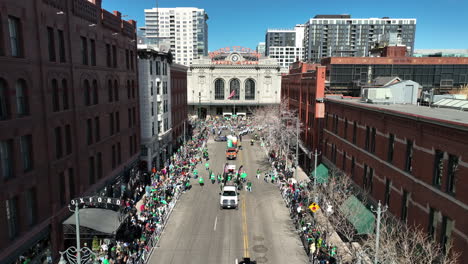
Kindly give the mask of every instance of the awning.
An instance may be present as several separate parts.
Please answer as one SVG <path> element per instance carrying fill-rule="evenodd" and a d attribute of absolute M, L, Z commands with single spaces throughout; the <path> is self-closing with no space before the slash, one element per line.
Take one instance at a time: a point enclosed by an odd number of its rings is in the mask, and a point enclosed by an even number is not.
<path fill-rule="evenodd" d="M 316 174 L 317 179 L 316 181 L 321 184 L 329 182 L 328 181 L 328 176 L 329 178 L 328 169 L 322 162 L 312 173 L 311 176 L 312 180 Z"/>
<path fill-rule="evenodd" d="M 80 222 L 80 227 L 85 227 L 102 233 L 109 234 L 115 234 L 118 229 L 126 217 L 119 212 L 107 209 L 95 208 L 85 208 L 79 210 Z M 67 219 L 62 223 L 65 225 L 76 225 L 76 217 L 74 213 Z"/>
<path fill-rule="evenodd" d="M 353 225 L 357 232 L 357 234 L 371 234 L 374 232 L 375 224 L 375 218 L 374 214 L 367 209 L 357 198 L 353 195 L 346 200 L 339 208 L 341 212 L 345 215 L 349 222 Z"/>

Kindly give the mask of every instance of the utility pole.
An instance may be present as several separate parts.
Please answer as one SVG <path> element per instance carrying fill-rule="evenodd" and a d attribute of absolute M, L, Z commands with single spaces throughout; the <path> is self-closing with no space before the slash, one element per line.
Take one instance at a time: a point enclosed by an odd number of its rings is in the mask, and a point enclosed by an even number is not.
<path fill-rule="evenodd" d="M 377 213 L 376 239 L 375 252 L 374 260 L 374 264 L 378 264 L 379 245 L 380 234 L 380 230 L 381 214 L 387 211 L 388 207 L 387 208 L 386 204 L 382 210 L 382 206 L 380 200 L 378 202 L 378 206 L 376 211 L 374 211 L 372 206 L 371 205 L 371 210 L 375 213 Z"/>
<path fill-rule="evenodd" d="M 315 149 L 314 153 L 311 155 L 314 155 L 314 180 L 313 184 L 314 194 L 314 202 L 316 203 L 318 202 L 317 191 L 316 193 L 317 177 L 317 157 L 322 154 L 321 153 L 320 151 L 319 153 L 317 149 Z"/>
<path fill-rule="evenodd" d="M 299 144 L 299 117 L 297 118 L 296 127 L 296 148 L 295 165 L 295 177 L 297 181 L 298 163 L 298 158 L 299 152 L 298 154 Z"/>

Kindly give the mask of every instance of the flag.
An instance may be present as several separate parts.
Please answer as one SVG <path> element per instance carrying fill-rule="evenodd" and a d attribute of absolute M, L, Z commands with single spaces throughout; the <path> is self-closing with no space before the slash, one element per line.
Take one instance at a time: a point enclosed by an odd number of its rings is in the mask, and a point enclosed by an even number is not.
<path fill-rule="evenodd" d="M 229 95 L 227 99 L 231 99 L 234 95 L 235 97 L 236 91 L 236 90 L 233 90 L 230 95 Z"/>

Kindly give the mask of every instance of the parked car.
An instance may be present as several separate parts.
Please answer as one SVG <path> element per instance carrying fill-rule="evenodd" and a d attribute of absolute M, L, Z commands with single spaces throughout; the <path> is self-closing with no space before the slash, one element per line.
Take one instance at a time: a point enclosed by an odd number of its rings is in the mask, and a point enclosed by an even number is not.
<path fill-rule="evenodd" d="M 222 135 L 220 136 L 215 137 L 215 139 L 214 140 L 219 142 L 226 141 L 227 141 L 227 137 Z"/>

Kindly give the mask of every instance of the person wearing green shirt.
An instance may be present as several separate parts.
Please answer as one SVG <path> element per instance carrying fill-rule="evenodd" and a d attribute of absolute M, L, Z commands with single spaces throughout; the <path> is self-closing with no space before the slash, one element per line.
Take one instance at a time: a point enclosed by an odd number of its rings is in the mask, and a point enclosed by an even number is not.
<path fill-rule="evenodd" d="M 247 189 L 250 193 L 252 190 L 252 183 L 253 182 L 249 181 L 247 183 Z"/>
<path fill-rule="evenodd" d="M 210 179 L 213 185 L 215 182 L 215 174 L 212 172 L 211 171 Z"/>
<path fill-rule="evenodd" d="M 208 161 L 205 165 L 206 170 L 209 170 L 209 164 Z"/>
<path fill-rule="evenodd" d="M 243 172 L 242 172 L 240 176 L 243 182 L 245 182 L 247 177 L 247 173 L 245 171 Z"/>
<path fill-rule="evenodd" d="M 187 180 L 185 184 L 185 190 L 187 190 L 191 188 L 191 184 L 189 180 Z"/>
<path fill-rule="evenodd" d="M 220 174 L 217 175 L 218 185 L 222 180 L 222 175 Z"/>
<path fill-rule="evenodd" d="M 200 175 L 199 180 L 200 187 L 201 185 L 203 188 L 204 182 L 203 176 L 202 178 Z"/>

